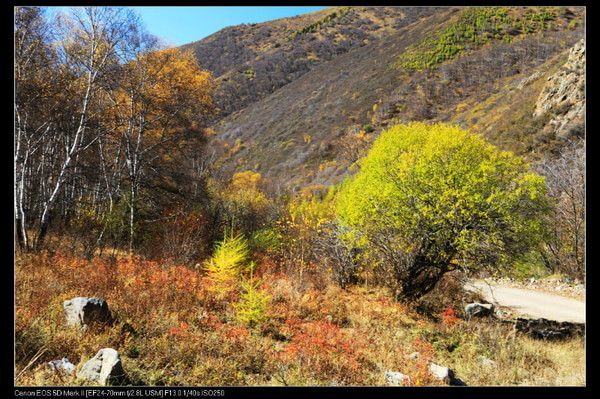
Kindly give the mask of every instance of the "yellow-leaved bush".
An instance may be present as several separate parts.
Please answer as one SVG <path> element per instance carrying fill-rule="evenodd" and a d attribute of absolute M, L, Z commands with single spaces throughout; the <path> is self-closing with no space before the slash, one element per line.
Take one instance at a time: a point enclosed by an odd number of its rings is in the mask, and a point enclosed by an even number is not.
<path fill-rule="evenodd" d="M 233 236 L 226 236 L 222 241 L 217 244 L 212 257 L 205 262 L 205 269 L 208 279 L 211 284 L 209 290 L 215 294 L 217 298 L 222 299 L 235 289 L 249 256 L 249 250 L 246 240 L 241 236 Z"/>
<path fill-rule="evenodd" d="M 212 257 L 205 262 L 205 270 L 207 274 L 207 278 L 210 283 L 209 290 L 219 300 L 226 299 L 235 290 L 241 287 L 241 296 L 239 301 L 234 304 L 237 320 L 251 327 L 262 321 L 267 310 L 269 297 L 260 287 L 262 281 L 254 276 L 255 263 L 249 260 L 250 251 L 247 240 L 241 235 L 235 235 L 231 234 L 218 243 Z"/>
<path fill-rule="evenodd" d="M 249 277 L 241 281 L 242 294 L 238 303 L 234 304 L 237 320 L 252 327 L 263 320 L 265 318 L 270 297 L 260 288 L 261 280 L 254 277 L 254 272 L 255 264 L 250 262 L 249 269 Z"/>
<path fill-rule="evenodd" d="M 547 209 L 545 179 L 530 171 L 523 159 L 493 146 L 480 137 L 459 127 L 442 124 L 411 123 L 393 127 L 382 133 L 365 158 L 361 160 L 359 172 L 344 182 L 337 197 L 336 210 L 340 222 L 349 228 L 345 238 L 371 256 L 371 260 L 389 273 L 389 281 L 398 297 L 415 298 L 431 290 L 444 273 L 459 268 L 474 270 L 484 266 L 499 267 L 535 248 L 544 235 L 542 216 Z"/>
<path fill-rule="evenodd" d="M 248 235 L 252 234 L 265 225 L 270 215 L 271 207 L 271 203 L 264 192 L 260 188 L 263 179 L 260 173 L 251 171 L 243 171 L 234 174 L 229 184 L 223 187 L 214 189 L 216 198 L 222 205 L 227 225 L 243 232 Z"/>

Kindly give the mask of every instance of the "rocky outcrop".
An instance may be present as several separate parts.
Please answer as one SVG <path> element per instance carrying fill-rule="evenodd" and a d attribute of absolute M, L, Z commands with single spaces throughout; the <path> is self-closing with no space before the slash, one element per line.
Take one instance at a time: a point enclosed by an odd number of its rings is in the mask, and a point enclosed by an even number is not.
<path fill-rule="evenodd" d="M 533 319 L 517 318 L 515 325 L 515 330 L 537 339 L 548 340 L 557 340 L 564 339 L 576 336 L 583 336 L 585 333 L 585 324 L 580 323 L 560 322 L 549 320 L 543 318 L 537 319 Z"/>
<path fill-rule="evenodd" d="M 485 317 L 492 316 L 494 312 L 494 304 L 470 303 L 465 306 L 465 315 L 469 320 L 473 317 Z"/>
<path fill-rule="evenodd" d="M 97 298 L 77 297 L 70 300 L 64 301 L 63 305 L 67 324 L 73 326 L 86 327 L 92 324 L 97 323 L 103 324 L 112 322 L 112 316 L 107 303 L 103 298 Z"/>
<path fill-rule="evenodd" d="M 100 385 L 123 385 L 126 379 L 119 354 L 115 349 L 109 348 L 103 348 L 95 356 L 84 364 L 77 374 L 78 378 L 92 383 L 96 383 Z"/>
<path fill-rule="evenodd" d="M 569 52 L 568 59 L 558 72 L 548 78 L 547 82 L 538 98 L 533 116 L 540 117 L 546 114 L 550 115 L 549 120 L 544 127 L 544 131 L 554 133 L 557 138 L 565 139 L 583 132 L 584 128 L 585 94 L 585 43 L 582 38 Z"/>

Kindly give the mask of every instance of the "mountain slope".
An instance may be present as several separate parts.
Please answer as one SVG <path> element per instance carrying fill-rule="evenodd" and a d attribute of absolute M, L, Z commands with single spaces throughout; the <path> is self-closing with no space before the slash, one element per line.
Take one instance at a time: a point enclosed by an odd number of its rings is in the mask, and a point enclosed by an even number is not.
<path fill-rule="evenodd" d="M 202 40 L 183 46 L 194 51 L 202 67 L 211 71 L 217 78 L 219 89 L 216 99 L 221 115 L 225 116 L 265 97 L 281 87 L 293 81 L 318 66 L 353 49 L 364 46 L 421 18 L 439 11 L 441 8 L 401 7 L 332 7 L 312 13 L 255 24 L 246 24 L 226 28 Z"/>
<path fill-rule="evenodd" d="M 399 66 L 403 56 L 457 28 L 465 18 L 465 9 L 447 9 L 438 11 L 378 40 L 340 55 L 328 62 L 317 65 L 310 71 L 267 96 L 222 119 L 215 126 L 214 146 L 221 148 L 218 166 L 228 173 L 241 170 L 255 170 L 271 179 L 280 187 L 299 187 L 309 184 L 329 184 L 338 182 L 381 130 L 391 123 L 423 120 L 455 122 L 484 133 L 492 142 L 521 154 L 530 154 L 543 127 L 540 120 L 532 117 L 542 88 L 541 79 L 545 79 L 565 62 L 568 50 L 584 34 L 577 22 L 581 21 L 583 9 L 553 9 L 552 23 L 526 26 L 520 31 L 507 30 L 503 37 L 502 31 L 483 44 L 466 43 L 462 52 L 430 68 L 411 70 Z M 543 9 L 510 8 L 509 12 L 517 22 L 533 20 L 547 11 Z M 515 91 L 514 86 L 528 77 L 530 81 L 524 90 Z"/>

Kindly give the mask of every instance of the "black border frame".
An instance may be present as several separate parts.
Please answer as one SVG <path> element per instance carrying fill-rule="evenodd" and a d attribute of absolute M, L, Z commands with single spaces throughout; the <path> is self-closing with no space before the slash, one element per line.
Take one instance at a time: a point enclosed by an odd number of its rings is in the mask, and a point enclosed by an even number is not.
<path fill-rule="evenodd" d="M 587 255 L 594 252 L 592 246 L 591 251 L 586 251 L 586 387 L 580 387 L 164 387 L 163 397 L 199 398 L 220 396 L 185 395 L 179 396 L 164 396 L 164 390 L 182 389 L 188 392 L 215 389 L 224 391 L 224 398 L 255 396 L 295 398 L 316 397 L 362 397 L 366 398 L 431 397 L 485 398 L 490 397 L 514 398 L 519 397 L 542 397 L 548 399 L 558 398 L 563 399 L 591 397 L 598 383 L 595 379 L 593 367 L 595 363 L 591 354 L 596 346 L 593 337 L 596 322 L 592 315 L 595 292 L 588 284 L 594 280 L 596 266 Z M 6 49 L 13 45 L 14 7 L 22 5 L 55 6 L 96 5 L 131 6 L 302 6 L 339 5 L 377 6 L 390 5 L 415 6 L 478 6 L 501 5 L 521 6 L 538 5 L 568 5 L 586 6 L 586 185 L 590 188 L 591 171 L 594 159 L 592 155 L 596 132 L 593 115 L 588 112 L 591 98 L 593 103 L 594 62 L 589 63 L 595 53 L 593 40 L 588 41 L 588 30 L 593 30 L 596 20 L 593 6 L 586 0 L 575 1 L 571 0 L 556 1 L 523 0 L 515 2 L 492 0 L 470 3 L 466 1 L 429 0 L 421 3 L 415 0 L 396 1 L 374 0 L 321 1 L 313 0 L 295 1 L 287 0 L 280 2 L 260 0 L 245 2 L 241 0 L 218 0 L 194 1 L 172 0 L 168 2 L 156 0 L 95 0 L 91 1 L 75 0 L 14 0 L 2 4 L 2 27 L 5 31 L 2 37 L 6 44 Z M 2 331 L 2 365 L 9 370 L 2 373 L 0 396 L 4 398 L 45 397 L 88 397 L 86 390 L 105 391 L 92 397 L 121 397 L 109 392 L 126 392 L 132 389 L 146 390 L 140 395 L 122 396 L 133 398 L 154 397 L 152 390 L 158 395 L 162 387 L 113 387 L 107 388 L 85 387 L 15 387 L 14 382 L 14 300 L 15 296 L 14 273 L 14 230 L 8 226 L 14 225 L 14 215 L 4 224 L 7 234 L 2 244 L 12 243 L 11 247 L 1 252 L 7 260 L 2 267 L 3 292 L 11 297 L 1 302 L 2 322 L 6 323 Z M 7 59 L 0 64 L 2 80 L 12 89 L 3 91 L 5 102 L 12 102 L 14 95 L 13 69 Z M 586 247 L 593 242 L 594 211 L 586 188 Z M 4 148 L 7 154 L 0 159 L 8 164 L 14 159 L 10 148 L 7 144 Z M 9 164 L 0 169 L 12 177 L 10 185 L 15 180 Z M 40 391 L 39 395 L 23 396 L 18 393 Z M 4 110 L 10 110 L 12 105 L 6 104 Z M 63 395 L 56 396 L 56 390 L 62 391 Z M 7 121 L 15 116 L 7 116 Z M 589 58 L 590 48 L 593 54 Z"/>

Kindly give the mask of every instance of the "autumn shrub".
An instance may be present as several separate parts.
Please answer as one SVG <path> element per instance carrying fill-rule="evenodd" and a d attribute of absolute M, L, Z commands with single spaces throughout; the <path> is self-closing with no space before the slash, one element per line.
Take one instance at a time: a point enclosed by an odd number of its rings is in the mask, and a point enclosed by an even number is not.
<path fill-rule="evenodd" d="M 548 208 L 544 178 L 530 171 L 527 163 L 521 158 L 493 146 L 480 137 L 459 127 L 440 124 L 412 123 L 393 127 L 382 133 L 361 163 L 360 172 L 344 181 L 336 200 L 336 214 L 349 229 L 346 237 L 351 243 L 363 249 L 373 264 L 387 275 L 386 282 L 398 298 L 414 300 L 432 290 L 445 273 L 455 270 L 477 271 L 485 267 L 494 269 L 511 264 L 515 259 L 539 245 L 545 234 L 543 217 Z"/>
<path fill-rule="evenodd" d="M 299 361 L 299 367 L 312 374 L 317 381 L 323 381 L 327 379 L 332 379 L 340 384 L 351 384 L 360 377 L 360 365 L 357 358 L 357 351 L 360 344 L 355 341 L 351 341 L 343 331 L 337 326 L 328 322 L 315 321 L 306 323 L 298 319 L 291 319 L 286 321 L 285 328 L 286 333 L 291 335 L 291 341 L 285 346 L 280 354 L 280 358 L 283 363 L 295 363 Z"/>
<path fill-rule="evenodd" d="M 435 350 L 432 344 L 419 338 L 414 339 L 413 349 L 419 355 L 410 362 L 407 372 L 411 377 L 409 384 L 415 386 L 434 385 L 436 381 L 432 377 L 429 368 L 430 363 L 435 359 Z"/>
<path fill-rule="evenodd" d="M 321 186 L 308 186 L 300 192 L 298 196 L 291 199 L 287 205 L 287 209 L 279 225 L 284 237 L 282 248 L 285 252 L 284 260 L 287 265 L 288 272 L 295 274 L 301 280 L 307 276 L 318 286 L 328 284 L 331 279 L 343 287 L 357 283 L 360 278 L 360 266 L 357 261 L 358 255 L 357 249 L 341 238 L 344 233 L 344 228 L 335 221 L 335 202 L 337 191 L 335 185 L 328 188 Z"/>
<path fill-rule="evenodd" d="M 280 232 L 274 228 L 264 228 L 254 232 L 250 239 L 250 245 L 253 250 L 257 252 L 265 253 L 271 255 L 276 255 L 281 250 L 283 238 Z"/>
<path fill-rule="evenodd" d="M 542 253 L 544 262 L 550 271 L 563 273 L 573 278 L 583 280 L 585 276 L 585 256 L 586 252 L 585 243 L 586 226 L 585 221 L 586 211 L 585 140 L 575 140 L 560 150 L 558 156 L 546 159 L 538 168 L 543 175 L 547 177 L 549 195 L 553 205 L 552 210 L 547 218 L 547 223 L 550 227 L 551 233 L 545 243 Z"/>
<path fill-rule="evenodd" d="M 209 355 L 214 359 L 207 362 L 215 367 L 202 370 L 216 384 L 222 383 L 243 384 L 243 364 L 252 363 L 247 358 L 251 343 L 239 341 L 236 337 L 244 338 L 243 327 L 226 327 L 227 310 L 212 303 L 214 293 L 209 290 L 209 281 L 195 270 L 182 266 L 163 267 L 156 262 L 133 258 L 118 258 L 115 264 L 98 259 L 90 263 L 61 255 L 58 267 L 47 267 L 38 271 L 35 281 L 40 281 L 40 274 L 47 275 L 50 281 L 59 280 L 61 284 L 51 284 L 47 297 L 55 299 L 45 303 L 34 288 L 27 287 L 39 303 L 39 313 L 18 311 L 17 349 L 23 364 L 31 360 L 41 348 L 49 348 L 38 361 L 42 362 L 65 356 L 76 363 L 91 358 L 100 347 L 114 347 L 121 352 L 128 369 L 137 380 L 145 384 L 173 384 L 180 385 L 189 380 L 182 372 L 206 363 L 204 356 Z M 75 329 L 65 329 L 62 300 L 79 295 L 97 295 L 106 299 L 116 317 L 115 326 L 95 334 L 81 334 Z M 217 365 L 221 356 L 228 356 L 232 359 L 241 359 L 226 368 Z M 114 268 L 113 279 L 102 279 L 107 267 Z M 31 301 L 22 300 L 27 309 L 31 309 Z"/>
<path fill-rule="evenodd" d="M 241 322 L 251 327 L 257 324 L 265 318 L 268 305 L 269 297 L 260 287 L 261 281 L 255 278 L 253 274 L 254 265 L 250 264 L 250 276 L 242 281 L 241 284 L 242 293 L 238 302 L 233 306 L 236 310 L 236 318 Z"/>
<path fill-rule="evenodd" d="M 333 324 L 343 328 L 347 327 L 351 327 L 350 312 L 349 307 L 345 299 L 340 294 L 340 288 L 332 284 L 323 294 L 323 299 L 321 303 L 320 312 L 326 315 L 326 319 Z"/>
<path fill-rule="evenodd" d="M 451 304 L 443 311 L 441 315 L 443 324 L 449 327 L 451 327 L 458 323 L 460 320 L 457 316 L 456 312 L 454 310 L 454 305 Z"/>
<path fill-rule="evenodd" d="M 273 218 L 274 208 L 262 188 L 265 183 L 260 173 L 249 171 L 235 173 L 228 184 L 224 185 L 220 185 L 213 181 L 209 186 L 217 208 L 217 214 L 223 229 L 233 229 L 243 233 L 250 238 L 253 233 L 265 227 L 269 221 Z"/>
<path fill-rule="evenodd" d="M 453 368 L 459 377 L 469 384 L 560 384 L 562 380 L 582 384 L 581 369 L 584 365 L 582 339 L 565 342 L 540 343 L 513 333 L 511 326 L 484 321 L 456 323 L 451 327 L 419 317 L 410 307 L 387 296 L 383 287 L 354 286 L 344 290 L 332 284 L 323 290 L 301 289 L 294 277 L 267 268 L 260 277 L 260 289 L 271 298 L 262 319 L 252 327 L 236 318 L 238 297 L 232 294 L 231 301 L 216 301 L 208 280 L 200 271 L 180 265 L 170 265 L 135 257 L 117 256 L 114 260 L 99 258 L 89 261 L 67 254 L 46 252 L 18 257 L 16 266 L 15 371 L 17 385 L 78 385 L 75 377 L 52 372 L 45 362 L 66 357 L 79 367 L 103 347 L 112 347 L 118 350 L 131 384 L 177 386 L 224 385 L 384 385 L 383 370 L 401 371 L 411 377 L 410 385 L 443 385 L 428 373 L 428 361 Z M 66 327 L 62 304 L 65 299 L 96 294 L 106 299 L 115 317 L 115 324 L 92 331 Z M 481 355 L 497 362 L 497 367 L 482 367 Z M 408 355 L 415 351 L 421 354 L 415 358 Z"/>
<path fill-rule="evenodd" d="M 475 293 L 465 290 L 464 285 L 466 280 L 463 273 L 456 271 L 445 274 L 431 291 L 418 299 L 415 303 L 415 308 L 419 313 L 428 317 L 434 320 L 439 320 L 441 314 L 447 307 L 452 305 L 456 307 L 454 310 L 461 317 L 465 304 L 480 300 Z"/>
<path fill-rule="evenodd" d="M 207 274 L 207 279 L 210 284 L 209 290 L 214 293 L 218 298 L 222 299 L 226 297 L 236 288 L 239 283 L 239 278 L 243 270 L 247 266 L 246 262 L 249 256 L 249 251 L 247 242 L 241 235 L 233 236 L 225 236 L 225 238 L 217 244 L 213 255 L 205 263 L 205 270 Z"/>
<path fill-rule="evenodd" d="M 209 254 L 212 249 L 209 244 L 212 243 L 212 216 L 204 209 L 187 209 L 181 205 L 163 211 L 160 217 L 162 222 L 156 225 L 156 229 L 145 237 L 143 252 L 146 256 L 155 259 L 161 259 L 176 264 L 184 263 L 190 264 L 196 260 L 204 258 Z"/>

